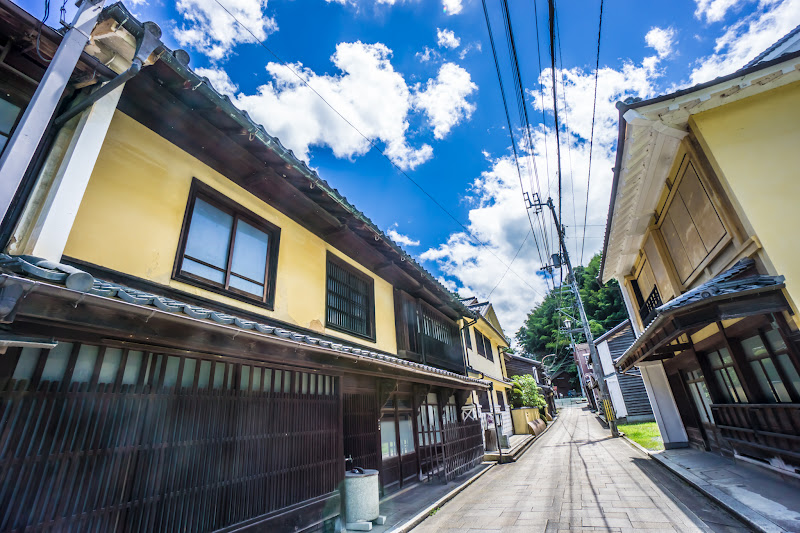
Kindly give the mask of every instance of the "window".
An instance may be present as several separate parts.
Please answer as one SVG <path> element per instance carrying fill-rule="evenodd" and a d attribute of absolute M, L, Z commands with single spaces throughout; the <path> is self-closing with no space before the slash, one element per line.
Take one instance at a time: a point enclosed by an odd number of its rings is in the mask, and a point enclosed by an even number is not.
<path fill-rule="evenodd" d="M 684 284 L 727 233 L 713 204 L 692 163 L 687 161 L 682 168 L 683 176 L 669 206 L 663 215 L 661 232 L 681 281 Z"/>
<path fill-rule="evenodd" d="M 472 349 L 471 337 L 470 333 L 470 329 L 471 328 L 467 327 L 464 330 L 464 336 L 465 342 L 467 349 Z"/>
<path fill-rule="evenodd" d="M 19 101 L 11 102 L 12 95 L 3 90 L 0 90 L 0 154 L 2 154 L 14 129 L 21 114 L 22 108 Z"/>
<path fill-rule="evenodd" d="M 502 411 L 505 410 L 505 395 L 504 391 L 498 389 L 497 394 L 498 409 Z"/>
<path fill-rule="evenodd" d="M 741 345 L 748 365 L 758 383 L 762 400 L 768 403 L 792 403 L 792 398 L 781 376 L 781 372 L 787 374 L 787 381 L 793 381 L 790 386 L 795 387 L 797 383 L 797 374 L 788 358 L 786 347 L 778 331 L 772 329 L 768 332 L 741 340 Z M 776 358 L 781 367 L 776 369 Z M 784 360 L 779 359 L 781 355 L 786 356 Z M 775 354 L 774 359 L 772 355 L 773 349 Z M 794 376 L 790 375 L 794 370 Z M 788 362 L 788 367 L 784 365 Z"/>
<path fill-rule="evenodd" d="M 482 412 L 490 412 L 491 408 L 490 404 L 489 393 L 488 391 L 479 391 L 478 394 L 479 400 L 481 407 Z"/>
<path fill-rule="evenodd" d="M 494 356 L 491 342 L 488 337 L 484 336 L 482 333 L 475 329 L 476 347 L 478 354 L 486 358 L 491 361 L 494 361 Z"/>
<path fill-rule="evenodd" d="M 748 401 L 735 370 L 733 361 L 731 356 L 726 347 L 708 354 L 708 359 L 715 378 L 724 397 L 725 403 L 745 403 Z"/>
<path fill-rule="evenodd" d="M 685 374 L 685 381 L 695 404 L 699 416 L 704 423 L 714 423 L 712 412 L 710 407 L 712 403 L 709 393 L 702 375 L 700 371 L 693 371 Z"/>
<path fill-rule="evenodd" d="M 790 388 L 790 394 L 794 394 L 795 398 L 800 397 L 800 376 L 788 353 L 787 347 L 780 333 L 777 328 L 777 325 L 773 323 L 772 327 L 764 332 L 763 336 L 767 342 L 767 346 L 773 355 L 773 359 L 777 362 L 779 369 L 783 371 L 785 378 L 786 385 Z"/>
<path fill-rule="evenodd" d="M 181 239 L 175 277 L 189 283 L 240 299 L 257 301 L 271 308 L 274 302 L 275 280 L 280 229 L 241 207 L 195 179 L 193 184 Z"/>
<path fill-rule="evenodd" d="M 375 341 L 374 314 L 374 293 L 373 280 L 329 253 L 327 261 L 327 289 L 326 322 L 327 327 Z"/>

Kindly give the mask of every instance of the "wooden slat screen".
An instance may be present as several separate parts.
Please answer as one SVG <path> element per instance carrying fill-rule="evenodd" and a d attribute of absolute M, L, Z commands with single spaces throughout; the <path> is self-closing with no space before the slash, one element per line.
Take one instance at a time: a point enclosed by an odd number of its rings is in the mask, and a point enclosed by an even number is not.
<path fill-rule="evenodd" d="M 327 264 L 327 298 L 326 317 L 328 326 L 361 336 L 366 337 L 374 337 L 374 330 L 373 287 L 370 280 L 352 269 L 329 257 Z"/>
<path fill-rule="evenodd" d="M 0 377 L 0 531 L 208 531 L 227 527 L 336 490 L 343 476 L 339 430 L 339 380 L 334 376 L 269 368 L 263 366 L 61 342 L 54 350 L 11 349 L 4 357 L 13 357 L 16 363 Z"/>
<path fill-rule="evenodd" d="M 373 393 L 355 393 L 343 395 L 343 415 L 344 457 L 352 457 L 352 463 L 348 463 L 348 467 L 359 467 L 371 469 L 380 469 L 380 457 L 378 445 L 379 437 L 379 415 L 377 395 Z"/>

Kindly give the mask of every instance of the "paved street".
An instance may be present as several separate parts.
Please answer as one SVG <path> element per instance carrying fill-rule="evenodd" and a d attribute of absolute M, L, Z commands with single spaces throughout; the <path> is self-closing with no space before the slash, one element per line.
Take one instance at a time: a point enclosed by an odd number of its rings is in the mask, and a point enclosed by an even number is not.
<path fill-rule="evenodd" d="M 511 532 L 612 531 L 616 532 L 639 531 L 689 532 L 696 531 L 744 532 L 749 531 L 729 515 L 668 473 L 665 469 L 621 439 L 612 439 L 593 414 L 580 407 L 562 408 L 560 419 L 515 463 L 495 467 L 412 531 L 416 533 L 455 531 L 478 532 L 488 530 Z"/>

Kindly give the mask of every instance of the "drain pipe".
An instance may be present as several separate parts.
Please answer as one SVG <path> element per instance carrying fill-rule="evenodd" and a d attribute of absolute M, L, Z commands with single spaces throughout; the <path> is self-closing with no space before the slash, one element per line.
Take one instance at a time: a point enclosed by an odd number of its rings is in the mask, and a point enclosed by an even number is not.
<path fill-rule="evenodd" d="M 503 455 L 502 448 L 500 440 L 500 436 L 497 423 L 495 411 L 495 404 L 492 392 L 494 391 L 494 385 L 492 381 L 490 381 L 490 392 L 486 392 L 489 396 L 492 418 L 494 426 L 498 449 L 499 459 L 499 464 L 503 464 Z M 485 379 L 485 373 L 480 371 L 481 379 Z"/>
<path fill-rule="evenodd" d="M 162 34 L 160 27 L 155 22 L 144 22 L 144 33 L 138 44 L 137 50 L 130 66 L 127 70 L 101 86 L 100 88 L 92 93 L 85 99 L 70 108 L 56 118 L 54 122 L 56 127 L 61 127 L 68 121 L 91 106 L 103 97 L 116 89 L 137 75 L 144 66 L 152 64 L 157 58 L 151 60 L 151 56 L 159 47 L 163 48 L 160 38 Z"/>

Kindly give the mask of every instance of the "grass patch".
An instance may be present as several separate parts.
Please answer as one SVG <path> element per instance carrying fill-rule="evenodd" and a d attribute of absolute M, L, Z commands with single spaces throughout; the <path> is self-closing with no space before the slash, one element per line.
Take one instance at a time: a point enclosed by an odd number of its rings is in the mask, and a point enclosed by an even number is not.
<path fill-rule="evenodd" d="M 664 449 L 663 441 L 658 428 L 656 422 L 644 422 L 646 423 L 628 424 L 621 424 L 618 426 L 619 430 L 625 433 L 627 437 L 634 441 L 646 449 L 656 451 Z"/>

